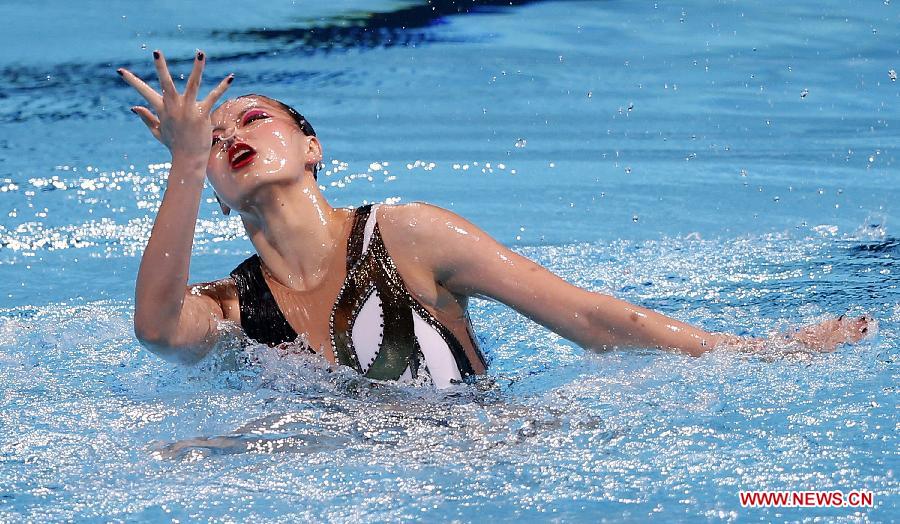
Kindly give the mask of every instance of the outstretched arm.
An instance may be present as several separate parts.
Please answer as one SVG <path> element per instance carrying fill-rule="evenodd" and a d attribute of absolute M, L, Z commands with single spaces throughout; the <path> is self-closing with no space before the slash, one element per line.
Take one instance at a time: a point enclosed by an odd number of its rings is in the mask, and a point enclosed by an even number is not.
<path fill-rule="evenodd" d="M 153 111 L 143 106 L 131 109 L 141 117 L 153 135 L 171 151 L 172 163 L 166 189 L 142 258 L 136 281 L 134 327 L 136 336 L 144 346 L 162 356 L 175 360 L 194 362 L 203 357 L 213 344 L 217 321 L 225 317 L 218 297 L 224 287 L 220 285 L 187 286 L 194 232 L 206 170 L 212 126 L 209 115 L 213 105 L 230 84 L 230 77 L 222 80 L 206 99 L 198 101 L 197 96 L 205 58 L 199 51 L 184 93 L 178 94 L 161 52 L 154 52 L 155 63 L 163 94 L 158 93 L 131 72 L 123 68 L 117 72 L 147 100 Z"/>
<path fill-rule="evenodd" d="M 498 300 L 551 330 L 587 349 L 602 350 L 623 347 L 655 347 L 676 350 L 697 356 L 721 344 L 751 349 L 761 346 L 766 340 L 721 333 L 712 333 L 651 310 L 605 294 L 589 291 L 570 284 L 545 268 L 505 247 L 476 226 L 453 212 L 424 203 L 416 203 L 413 212 L 417 219 L 414 227 L 408 228 L 414 241 L 426 243 L 428 249 L 420 249 L 421 259 L 432 268 L 436 280 L 452 292 L 466 296 L 484 296 Z M 831 350 L 846 337 L 837 332 L 848 327 L 839 320 L 839 325 L 822 324 L 787 336 L 791 339 L 817 349 Z"/>

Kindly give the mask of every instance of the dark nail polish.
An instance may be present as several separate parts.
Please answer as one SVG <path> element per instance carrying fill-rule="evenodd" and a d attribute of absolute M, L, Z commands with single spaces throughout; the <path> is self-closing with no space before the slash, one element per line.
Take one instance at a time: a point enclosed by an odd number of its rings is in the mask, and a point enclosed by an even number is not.
<path fill-rule="evenodd" d="M 868 329 L 869 328 L 866 327 L 862 328 L 861 332 L 862 334 L 866 334 L 868 330 Z"/>
<path fill-rule="evenodd" d="M 227 83 L 230 84 L 232 83 L 234 79 L 233 75 L 230 75 L 227 79 Z"/>
<path fill-rule="evenodd" d="M 160 57 L 160 53 L 157 51 L 153 51 L 153 55 L 154 59 L 159 59 Z"/>
<path fill-rule="evenodd" d="M 845 315 L 843 314 L 839 316 L 838 319 L 839 322 L 842 321 Z"/>
<path fill-rule="evenodd" d="M 120 76 L 124 76 L 124 72 L 121 68 L 116 70 L 117 72 Z"/>
<path fill-rule="evenodd" d="M 202 51 L 198 51 L 197 56 L 197 60 L 201 61 L 204 59 L 204 55 Z"/>
<path fill-rule="evenodd" d="M 129 109 L 134 113 L 137 114 L 137 112 L 136 108 L 133 107 Z"/>

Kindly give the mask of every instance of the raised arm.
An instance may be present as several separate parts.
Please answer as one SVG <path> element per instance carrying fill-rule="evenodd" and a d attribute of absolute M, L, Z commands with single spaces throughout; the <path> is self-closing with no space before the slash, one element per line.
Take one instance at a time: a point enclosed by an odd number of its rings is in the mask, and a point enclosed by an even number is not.
<path fill-rule="evenodd" d="M 196 222 L 208 159 L 212 128 L 209 115 L 216 101 L 228 87 L 232 77 L 225 78 L 204 101 L 196 101 L 205 58 L 199 51 L 184 94 L 180 95 L 176 90 L 162 54 L 155 50 L 154 59 L 163 95 L 158 93 L 129 71 L 119 68 L 118 73 L 144 97 L 154 110 L 137 106 L 131 110 L 139 115 L 155 137 L 171 151 L 172 163 L 165 192 L 140 264 L 135 291 L 134 331 L 139 341 L 147 348 L 168 359 L 189 362 L 200 360 L 214 344 L 216 322 L 226 317 L 222 306 L 226 287 L 222 282 L 188 287 L 190 259 Z"/>
<path fill-rule="evenodd" d="M 433 268 L 436 281 L 452 292 L 466 296 L 483 296 L 500 301 L 547 328 L 587 349 L 600 350 L 623 347 L 654 347 L 677 350 L 696 356 L 711 350 L 721 343 L 751 349 L 761 346 L 766 340 L 719 333 L 711 333 L 651 310 L 605 294 L 589 291 L 570 284 L 545 268 L 505 247 L 476 226 L 453 212 L 432 205 L 416 203 L 410 212 L 416 216 L 415 227 L 408 228 L 413 241 L 427 245 L 428 249 L 420 249 L 423 261 Z M 791 339 L 820 350 L 832 350 L 838 344 L 859 333 L 860 327 L 839 321 L 840 325 L 820 324 L 817 332 L 808 330 L 787 335 Z"/>

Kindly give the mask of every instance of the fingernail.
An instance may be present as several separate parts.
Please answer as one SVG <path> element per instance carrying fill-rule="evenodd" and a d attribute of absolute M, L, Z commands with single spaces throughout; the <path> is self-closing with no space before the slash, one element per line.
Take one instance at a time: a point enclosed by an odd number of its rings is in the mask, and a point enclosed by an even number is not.
<path fill-rule="evenodd" d="M 839 316 L 838 319 L 839 322 L 843 320 L 844 314 L 843 314 Z"/>
<path fill-rule="evenodd" d="M 204 59 L 204 55 L 202 51 L 198 51 L 197 55 L 197 59 L 198 61 L 202 61 Z"/>
<path fill-rule="evenodd" d="M 234 75 L 232 74 L 230 74 L 227 79 L 226 81 L 229 85 L 230 84 L 232 83 L 234 79 Z"/>
<path fill-rule="evenodd" d="M 160 58 L 160 54 L 159 51 L 153 51 L 153 55 L 154 59 L 158 59 Z"/>
<path fill-rule="evenodd" d="M 120 68 L 115 71 L 121 76 L 124 76 L 124 71 Z"/>
<path fill-rule="evenodd" d="M 130 108 L 131 112 L 132 112 L 136 114 L 137 114 L 137 111 L 135 107 L 131 107 L 133 108 Z"/>
<path fill-rule="evenodd" d="M 861 333 L 866 334 L 868 330 L 868 327 L 864 327 L 863 329 L 862 327 Z"/>

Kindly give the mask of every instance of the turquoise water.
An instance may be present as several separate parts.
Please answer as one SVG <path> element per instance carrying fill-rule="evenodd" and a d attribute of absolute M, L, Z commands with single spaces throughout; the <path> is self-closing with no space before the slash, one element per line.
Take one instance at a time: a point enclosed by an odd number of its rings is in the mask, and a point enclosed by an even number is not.
<path fill-rule="evenodd" d="M 0 6 L 6 21 L 0 66 L 0 521 L 192 521 L 197 520 L 458 521 L 892 521 L 898 519 L 897 359 L 900 318 L 897 161 L 900 84 L 890 72 L 900 69 L 900 4 L 796 1 L 789 4 L 709 2 L 461 2 L 462 14 L 450 2 L 182 3 L 52 2 Z M 774 347 L 758 357 L 722 352 L 694 358 L 647 349 L 590 354 L 496 303 L 474 300 L 470 314 L 491 365 L 488 377 L 450 392 L 376 387 L 350 373 L 326 373 L 316 361 L 286 360 L 264 347 L 250 348 L 261 364 L 248 367 L 231 343 L 193 369 L 165 363 L 140 347 L 132 333 L 134 279 L 166 178 L 168 156 L 127 109 L 141 100 L 113 71 L 122 65 L 152 79 L 151 49 L 162 48 L 175 71 L 186 74 L 197 46 L 210 55 L 206 79 L 236 73 L 232 94 L 260 92 L 291 102 L 311 120 L 324 144 L 329 169 L 319 178 L 332 205 L 425 200 L 453 210 L 574 284 L 629 300 L 710 329 L 757 335 L 846 312 L 876 316 L 875 336 L 829 355 L 790 354 Z M 218 279 L 251 253 L 238 218 L 221 216 L 208 188 L 197 223 L 191 281 Z M 741 489 L 868 489 L 875 493 L 875 508 L 744 509 L 736 496 Z"/>

